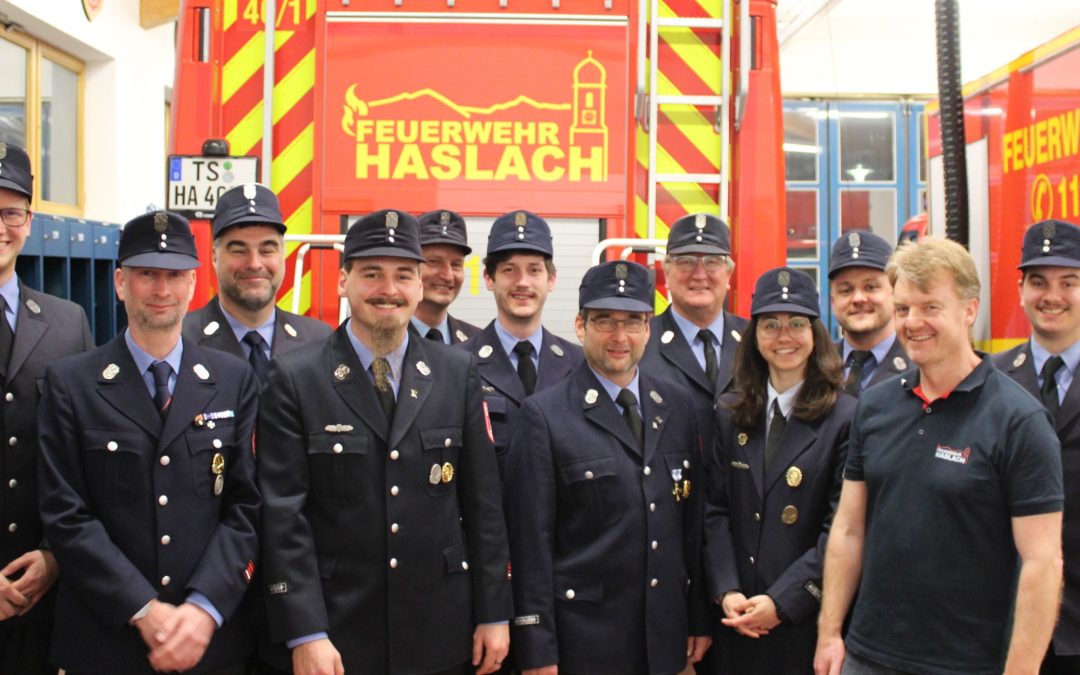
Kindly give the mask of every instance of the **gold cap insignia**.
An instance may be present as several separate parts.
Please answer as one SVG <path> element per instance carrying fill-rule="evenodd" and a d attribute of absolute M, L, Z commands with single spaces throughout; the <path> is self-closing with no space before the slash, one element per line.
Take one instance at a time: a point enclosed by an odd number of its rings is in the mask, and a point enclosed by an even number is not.
<path fill-rule="evenodd" d="M 163 233 L 166 232 L 168 224 L 168 215 L 164 212 L 160 211 L 154 214 L 153 222 L 155 231 L 159 233 Z"/>
<path fill-rule="evenodd" d="M 520 211 L 515 214 L 515 226 L 519 227 L 524 227 L 527 222 L 527 217 L 526 212 Z"/>
<path fill-rule="evenodd" d="M 789 272 L 785 270 L 779 272 L 777 277 L 777 281 L 780 286 L 785 287 L 789 286 L 791 278 Z"/>

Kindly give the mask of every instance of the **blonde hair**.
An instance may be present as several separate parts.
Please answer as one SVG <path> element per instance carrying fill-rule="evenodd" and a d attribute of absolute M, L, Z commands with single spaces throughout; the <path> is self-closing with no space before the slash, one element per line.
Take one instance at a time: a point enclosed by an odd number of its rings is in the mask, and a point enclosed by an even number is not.
<path fill-rule="evenodd" d="M 966 300 L 978 298 L 980 291 L 980 282 L 973 258 L 965 248 L 956 242 L 938 237 L 929 237 L 917 242 L 907 242 L 898 247 L 890 258 L 885 271 L 893 287 L 901 275 L 911 281 L 922 291 L 926 292 L 931 279 L 936 273 L 941 272 L 952 278 L 960 297 Z"/>

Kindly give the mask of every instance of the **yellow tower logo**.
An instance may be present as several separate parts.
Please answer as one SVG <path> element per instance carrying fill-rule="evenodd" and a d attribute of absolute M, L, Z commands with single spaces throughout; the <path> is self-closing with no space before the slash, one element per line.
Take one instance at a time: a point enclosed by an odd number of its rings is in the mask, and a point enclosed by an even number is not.
<path fill-rule="evenodd" d="M 573 119 L 570 131 L 570 146 L 597 146 L 603 154 L 602 180 L 607 180 L 608 172 L 607 150 L 608 144 L 608 129 L 606 123 L 606 70 L 600 62 L 593 58 L 591 49 L 584 60 L 579 62 L 573 70 L 573 100 L 572 107 Z"/>

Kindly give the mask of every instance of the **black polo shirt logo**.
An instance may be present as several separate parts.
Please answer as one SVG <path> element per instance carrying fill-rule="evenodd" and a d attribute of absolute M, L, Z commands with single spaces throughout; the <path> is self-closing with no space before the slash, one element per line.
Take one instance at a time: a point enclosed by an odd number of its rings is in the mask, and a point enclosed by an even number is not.
<path fill-rule="evenodd" d="M 938 445 L 935 452 L 935 458 L 964 465 L 968 463 L 971 453 L 971 447 L 960 450 L 955 449 L 942 445 Z"/>

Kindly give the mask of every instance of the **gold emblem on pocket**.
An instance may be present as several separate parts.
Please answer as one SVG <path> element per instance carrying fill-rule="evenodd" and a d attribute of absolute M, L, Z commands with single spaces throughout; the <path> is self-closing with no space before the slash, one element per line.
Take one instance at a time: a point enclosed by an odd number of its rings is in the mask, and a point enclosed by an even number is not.
<path fill-rule="evenodd" d="M 449 483 L 453 480 L 454 476 L 454 466 L 449 462 L 445 462 L 441 467 L 441 479 L 443 483 Z"/>

